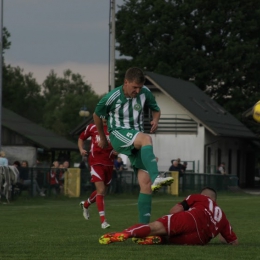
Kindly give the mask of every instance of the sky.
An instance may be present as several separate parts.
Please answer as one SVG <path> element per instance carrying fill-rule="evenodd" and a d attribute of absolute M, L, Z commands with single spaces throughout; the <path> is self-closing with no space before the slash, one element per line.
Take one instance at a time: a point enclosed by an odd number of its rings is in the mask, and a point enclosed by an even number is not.
<path fill-rule="evenodd" d="M 97 94 L 103 94 L 108 92 L 109 78 L 109 22 L 110 0 L 7 0 L 3 0 L 3 24 L 10 33 L 11 48 L 5 51 L 4 55 L 6 64 L 9 64 L 14 67 L 18 66 L 24 69 L 25 74 L 31 72 L 40 85 L 52 69 L 60 76 L 63 76 L 63 71 L 69 69 L 74 73 L 78 73 L 83 76 L 85 81 L 90 84 Z M 123 0 L 114 0 L 117 6 L 123 5 Z"/>

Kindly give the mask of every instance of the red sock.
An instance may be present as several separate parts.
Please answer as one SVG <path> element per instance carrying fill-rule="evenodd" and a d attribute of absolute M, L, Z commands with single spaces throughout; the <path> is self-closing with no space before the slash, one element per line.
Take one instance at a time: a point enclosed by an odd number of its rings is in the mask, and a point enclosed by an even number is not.
<path fill-rule="evenodd" d="M 96 197 L 97 191 L 96 190 L 93 192 L 92 193 L 88 199 L 84 202 L 84 207 L 87 208 L 91 205 L 90 204 L 97 202 L 96 201 Z"/>
<path fill-rule="evenodd" d="M 105 208 L 104 199 L 104 195 L 100 194 L 97 194 L 96 197 L 96 202 L 97 208 L 100 216 L 100 220 L 102 224 L 105 220 Z"/>
<path fill-rule="evenodd" d="M 148 226 L 150 225 L 144 224 L 136 224 L 124 230 L 124 232 L 128 233 L 129 235 L 129 237 L 145 237 L 149 235 L 151 231 L 150 227 Z"/>

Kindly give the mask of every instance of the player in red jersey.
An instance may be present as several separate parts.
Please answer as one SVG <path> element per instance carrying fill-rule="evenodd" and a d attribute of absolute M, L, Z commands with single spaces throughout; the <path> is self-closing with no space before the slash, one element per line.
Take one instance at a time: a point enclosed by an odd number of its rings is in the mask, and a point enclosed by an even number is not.
<path fill-rule="evenodd" d="M 216 192 L 213 188 L 206 187 L 198 194 L 189 195 L 186 199 L 176 205 L 170 210 L 170 214 L 163 216 L 155 221 L 146 225 L 142 224 L 137 224 L 126 229 L 122 232 L 116 233 L 109 233 L 102 236 L 98 241 L 102 244 L 109 244 L 115 242 L 120 242 L 133 237 L 133 241 L 138 244 L 159 244 L 166 243 L 184 245 L 204 245 L 210 242 L 210 240 L 220 234 L 222 242 L 224 241 L 229 244 L 237 246 L 238 242 L 236 235 L 232 230 L 230 225 L 224 213 L 216 203 Z"/>
<path fill-rule="evenodd" d="M 86 220 L 90 219 L 89 218 L 89 212 L 88 208 L 92 203 L 96 202 L 97 208 L 100 216 L 101 226 L 104 229 L 110 227 L 106 220 L 105 215 L 105 208 L 104 197 L 108 188 L 108 187 L 111 182 L 114 162 L 115 154 L 116 154 L 109 140 L 109 134 L 107 130 L 106 120 L 103 120 L 104 129 L 109 145 L 103 149 L 98 146 L 100 139 L 96 126 L 93 124 L 88 125 L 84 131 L 80 135 L 78 139 L 78 147 L 80 152 L 82 156 L 88 155 L 88 163 L 91 168 L 90 170 L 91 176 L 91 182 L 95 183 L 96 190 L 91 194 L 89 198 L 85 201 L 80 202 L 80 206 L 82 207 L 83 211 L 83 215 Z M 91 145 L 89 153 L 84 149 L 84 141 L 91 137 Z"/>

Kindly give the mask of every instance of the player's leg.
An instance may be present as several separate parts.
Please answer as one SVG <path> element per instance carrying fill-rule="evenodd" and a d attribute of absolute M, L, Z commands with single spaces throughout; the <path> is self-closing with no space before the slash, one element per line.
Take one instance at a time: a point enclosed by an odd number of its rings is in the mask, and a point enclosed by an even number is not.
<path fill-rule="evenodd" d="M 95 182 L 95 185 L 97 190 L 96 203 L 100 218 L 101 226 L 104 229 L 109 227 L 111 226 L 107 223 L 105 215 L 105 204 L 104 199 L 107 188 L 104 183 L 105 182 L 101 181 L 99 182 Z"/>
<path fill-rule="evenodd" d="M 139 132 L 134 141 L 134 145 L 136 149 L 140 149 L 140 154 L 138 155 L 137 153 L 137 156 L 141 157 L 142 163 L 149 174 L 152 182 L 152 190 L 155 191 L 159 190 L 162 186 L 167 185 L 169 185 L 174 181 L 172 177 L 163 177 L 159 176 L 159 172 L 158 168 L 157 159 L 154 154 L 153 151 L 153 146 L 151 137 L 149 135 Z"/>
<path fill-rule="evenodd" d="M 89 198 L 85 201 L 81 201 L 80 204 L 81 207 L 83 211 L 83 216 L 87 221 L 90 217 L 89 211 L 88 209 L 90 205 L 96 202 L 96 198 L 97 192 L 96 190 L 92 192 Z M 95 178 L 95 177 L 92 173 L 95 173 L 95 171 L 91 165 L 90 175 L 91 174 L 91 178 L 91 182 L 94 183 L 96 179 Z M 93 180 L 93 175 L 94 177 L 94 178 Z"/>
<path fill-rule="evenodd" d="M 163 241 L 160 235 L 166 235 L 166 230 L 163 225 L 163 224 L 157 221 L 149 224 L 136 224 L 126 229 L 122 232 L 118 232 L 110 233 L 104 235 L 100 237 L 99 242 L 102 244 L 108 244 L 116 242 L 120 242 L 124 241 L 129 238 L 133 238 L 133 241 L 138 244 L 145 244 L 150 245 L 155 244 L 159 244 Z"/>
<path fill-rule="evenodd" d="M 118 153 L 124 154 L 128 156 L 131 162 L 136 168 L 141 169 L 147 170 L 153 184 L 151 188 L 155 191 L 159 189 L 163 185 L 170 185 L 173 181 L 173 177 L 162 178 L 164 177 L 158 177 L 159 173 L 158 169 L 157 160 L 153 152 L 152 140 L 150 136 L 136 130 L 130 130 L 115 130 L 110 133 L 110 140 L 113 147 Z M 137 158 L 139 162 L 135 164 L 134 160 L 136 159 Z"/>
<path fill-rule="evenodd" d="M 104 198 L 112 179 L 113 169 L 113 165 L 109 166 L 105 166 L 100 164 L 98 165 L 93 166 L 92 177 L 93 180 L 95 184 L 97 192 L 96 201 L 97 208 L 99 213 L 101 225 L 101 228 L 105 229 L 110 227 L 110 223 L 109 225 L 106 220 L 105 209 L 105 203 Z"/>
<path fill-rule="evenodd" d="M 120 242 L 124 241 L 129 238 L 134 237 L 137 235 L 142 236 L 146 236 L 149 234 L 150 230 L 150 229 L 149 225 L 145 224 L 136 224 L 128 228 L 121 232 L 118 232 L 108 233 L 100 237 L 99 242 L 101 244 L 108 244 L 116 242 Z"/>
<path fill-rule="evenodd" d="M 141 152 L 141 156 L 142 162 L 149 174 L 152 182 L 153 183 L 159 173 L 158 169 L 157 160 L 155 156 L 153 151 L 152 140 L 150 136 L 141 132 L 139 132 L 134 141 L 134 147 Z"/>
<path fill-rule="evenodd" d="M 82 201 L 81 200 L 80 205 L 83 211 L 83 216 L 87 221 L 90 217 L 89 211 L 88 209 L 90 205 L 96 202 L 96 196 L 97 192 L 96 190 L 92 192 L 89 198 L 85 201 Z"/>
<path fill-rule="evenodd" d="M 173 244 L 186 245 L 198 245 L 207 244 L 203 234 L 205 234 L 202 222 L 206 226 L 207 220 L 203 211 L 201 211 L 201 216 L 194 216 L 188 211 L 185 211 L 174 214 L 167 215 L 157 219 L 157 222 L 161 222 L 165 228 L 166 232 L 169 237 L 169 243 Z M 197 218 L 201 220 L 197 221 Z M 202 220 L 205 218 L 204 222 Z M 153 234 L 153 231 L 150 232 Z"/>
<path fill-rule="evenodd" d="M 134 232 L 134 236 L 132 239 L 133 242 L 137 244 L 144 245 L 155 245 L 162 244 L 166 242 L 165 240 L 166 230 L 162 222 L 155 221 L 151 223 L 149 223 L 149 229 L 144 227 L 141 227 L 137 229 L 139 230 Z"/>
<path fill-rule="evenodd" d="M 138 199 L 138 205 L 139 219 L 139 223 L 141 223 L 148 224 L 150 221 L 151 213 L 152 195 L 151 184 L 151 180 L 147 172 L 143 171 L 145 170 L 138 169 L 138 175 L 137 173 L 138 181 L 138 182 L 140 186 L 140 191 Z"/>

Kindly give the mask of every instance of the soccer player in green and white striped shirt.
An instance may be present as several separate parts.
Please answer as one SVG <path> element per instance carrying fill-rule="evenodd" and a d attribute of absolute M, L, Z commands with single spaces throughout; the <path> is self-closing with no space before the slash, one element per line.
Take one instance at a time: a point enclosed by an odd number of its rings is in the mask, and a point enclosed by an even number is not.
<path fill-rule="evenodd" d="M 137 68 L 129 68 L 126 73 L 123 85 L 113 90 L 103 97 L 97 105 L 93 117 L 96 126 L 100 136 L 99 146 L 103 148 L 107 146 L 108 142 L 103 129 L 102 118 L 106 118 L 107 122 L 110 140 L 113 147 L 117 152 L 127 155 L 137 176 L 140 187 L 140 192 L 138 200 L 139 220 L 140 223 L 149 223 L 150 219 L 151 211 L 152 190 L 156 191 L 164 185 L 170 185 L 173 181 L 172 177 L 163 178 L 159 176 L 157 160 L 153 152 L 152 140 L 150 135 L 143 133 L 144 106 L 147 106 L 151 109 L 153 118 L 151 122 L 151 128 L 150 132 L 154 133 L 157 129 L 161 112 L 151 91 L 144 85 L 145 77 L 141 69 Z"/>

